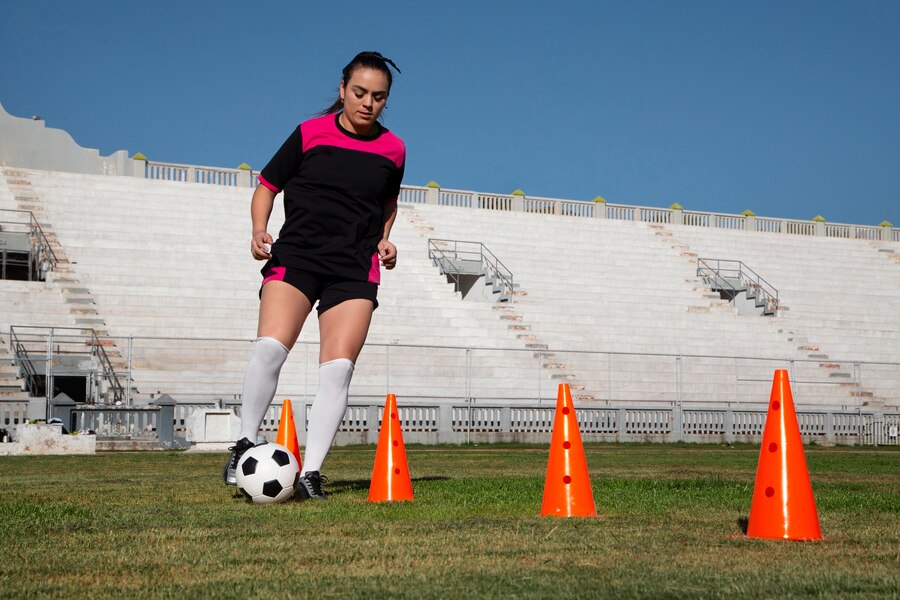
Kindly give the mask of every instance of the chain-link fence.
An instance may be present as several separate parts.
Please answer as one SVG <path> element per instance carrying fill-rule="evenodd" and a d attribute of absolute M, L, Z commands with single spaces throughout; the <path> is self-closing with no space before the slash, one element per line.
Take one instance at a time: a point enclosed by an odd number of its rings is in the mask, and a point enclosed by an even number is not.
<path fill-rule="evenodd" d="M 365 402 L 393 393 L 409 401 L 544 405 L 555 401 L 558 383 L 569 383 L 576 403 L 588 405 L 660 406 L 758 408 L 767 403 L 774 369 L 788 369 L 796 404 L 806 409 L 897 409 L 900 405 L 900 363 L 662 354 L 411 345 L 368 343 L 357 361 L 350 397 Z M 50 398 L 62 390 L 79 402 L 141 406 L 166 393 L 179 403 L 239 402 L 244 372 L 253 340 L 144 337 L 99 338 L 63 328 L 15 328 L 4 341 L 30 393 Z M 312 400 L 318 385 L 319 346 L 314 342 L 298 341 L 283 369 L 278 386 L 278 396 Z M 80 378 L 80 382 L 60 389 L 59 381 Z"/>

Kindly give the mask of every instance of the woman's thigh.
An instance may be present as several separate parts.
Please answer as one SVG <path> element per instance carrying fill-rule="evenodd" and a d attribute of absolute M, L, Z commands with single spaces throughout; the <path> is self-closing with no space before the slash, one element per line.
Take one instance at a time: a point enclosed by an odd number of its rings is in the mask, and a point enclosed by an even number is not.
<path fill-rule="evenodd" d="M 320 364 L 339 358 L 346 358 L 355 363 L 365 342 L 374 307 L 373 302 L 367 299 L 349 299 L 329 309 L 319 316 L 320 342 Z"/>
<path fill-rule="evenodd" d="M 293 347 L 312 308 L 310 300 L 299 290 L 293 286 L 282 281 L 269 281 L 263 286 L 261 298 L 257 336 L 275 338 L 289 349 Z"/>

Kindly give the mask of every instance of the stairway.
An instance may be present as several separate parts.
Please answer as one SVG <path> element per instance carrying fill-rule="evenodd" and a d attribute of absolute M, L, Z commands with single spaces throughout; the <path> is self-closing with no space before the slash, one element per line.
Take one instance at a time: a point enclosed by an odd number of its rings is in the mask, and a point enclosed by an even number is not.
<path fill-rule="evenodd" d="M 73 263 L 69 259 L 46 215 L 45 208 L 39 196 L 32 187 L 28 172 L 12 169 L 3 169 L 7 185 L 15 200 L 17 209 L 31 212 L 43 230 L 57 261 L 56 266 L 46 276 L 46 280 L 42 285 L 60 292 L 76 327 L 83 327 L 81 333 L 87 337 L 86 345 L 101 344 L 112 366 L 114 372 L 124 372 L 127 368 L 125 359 L 106 329 L 106 323 L 95 307 L 95 302 L 89 289 L 81 285 Z M 122 400 L 119 392 L 114 391 L 115 400 Z M 59 326 L 70 326 L 66 322 Z M 121 388 L 118 384 L 113 388 Z"/>
<path fill-rule="evenodd" d="M 587 392 L 584 384 L 579 383 L 573 369 L 549 349 L 549 345 L 532 331 L 532 327 L 516 309 L 515 299 L 524 299 L 528 293 L 514 282 L 512 274 L 481 242 L 464 242 L 431 238 L 421 233 L 420 237 L 428 238 L 429 256 L 432 262 L 447 279 L 448 284 L 453 282 L 464 299 L 472 299 L 494 303 L 492 309 L 525 349 L 532 351 L 532 357 L 539 361 L 540 367 L 546 371 L 552 383 L 568 383 L 576 401 L 594 402 L 594 396 Z M 416 230 L 429 233 L 434 231 L 412 207 L 403 207 L 402 213 Z M 483 290 L 477 283 L 483 279 Z"/>
<path fill-rule="evenodd" d="M 778 291 L 740 261 L 732 260 L 703 259 L 687 245 L 680 242 L 662 225 L 650 225 L 651 228 L 659 230 L 656 235 L 677 243 L 671 248 L 697 265 L 698 280 L 723 299 L 734 305 L 739 314 L 774 317 L 780 313 L 787 315 L 790 309 L 778 300 Z M 843 408 L 865 407 L 869 409 L 883 409 L 885 402 L 870 390 L 864 388 L 859 384 L 857 375 L 850 372 L 845 364 L 834 361 L 806 336 L 795 328 L 784 331 L 788 336 L 787 341 L 795 345 L 798 357 L 818 362 L 819 372 L 825 374 L 825 381 L 837 382 L 837 388 L 846 392 L 846 403 Z M 891 256 L 894 251 L 889 249 L 885 254 Z M 751 276 L 746 278 L 747 271 Z"/>

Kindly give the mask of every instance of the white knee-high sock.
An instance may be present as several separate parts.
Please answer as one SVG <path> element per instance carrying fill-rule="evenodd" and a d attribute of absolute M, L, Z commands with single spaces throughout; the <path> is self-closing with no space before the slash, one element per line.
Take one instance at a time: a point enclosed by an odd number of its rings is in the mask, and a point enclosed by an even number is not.
<path fill-rule="evenodd" d="M 310 412 L 307 429 L 307 441 L 303 459 L 303 474 L 312 471 L 319 471 L 332 444 L 345 414 L 348 402 L 348 391 L 354 368 L 354 363 L 345 357 L 320 364 L 319 377 L 319 387 Z"/>
<path fill-rule="evenodd" d="M 257 435 L 262 421 L 275 394 L 281 369 L 290 351 L 282 343 L 272 337 L 259 337 L 255 343 L 247 367 L 243 383 L 241 418 L 241 430 L 238 440 L 245 437 L 256 444 Z"/>

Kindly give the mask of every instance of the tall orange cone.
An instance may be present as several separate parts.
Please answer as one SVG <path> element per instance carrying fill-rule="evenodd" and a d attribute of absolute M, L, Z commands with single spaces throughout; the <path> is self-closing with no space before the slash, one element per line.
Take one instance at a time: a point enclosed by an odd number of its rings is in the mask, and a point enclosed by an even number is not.
<path fill-rule="evenodd" d="M 386 400 L 378 442 L 368 498 L 369 502 L 406 501 L 413 501 L 413 491 L 406 457 L 395 394 L 388 394 Z"/>
<path fill-rule="evenodd" d="M 541 512 L 543 516 L 576 517 L 592 517 L 597 516 L 586 460 L 571 394 L 569 384 L 559 384 L 558 398 L 553 427 Z"/>
<path fill-rule="evenodd" d="M 290 399 L 284 399 L 283 401 L 276 443 L 284 446 L 297 458 L 298 465 L 302 471 L 302 464 L 295 424 L 293 418 L 292 407 Z"/>
<path fill-rule="evenodd" d="M 763 435 L 747 532 L 748 537 L 757 538 L 795 540 L 821 540 L 822 536 L 791 391 L 787 370 L 775 370 L 772 392 Z"/>

